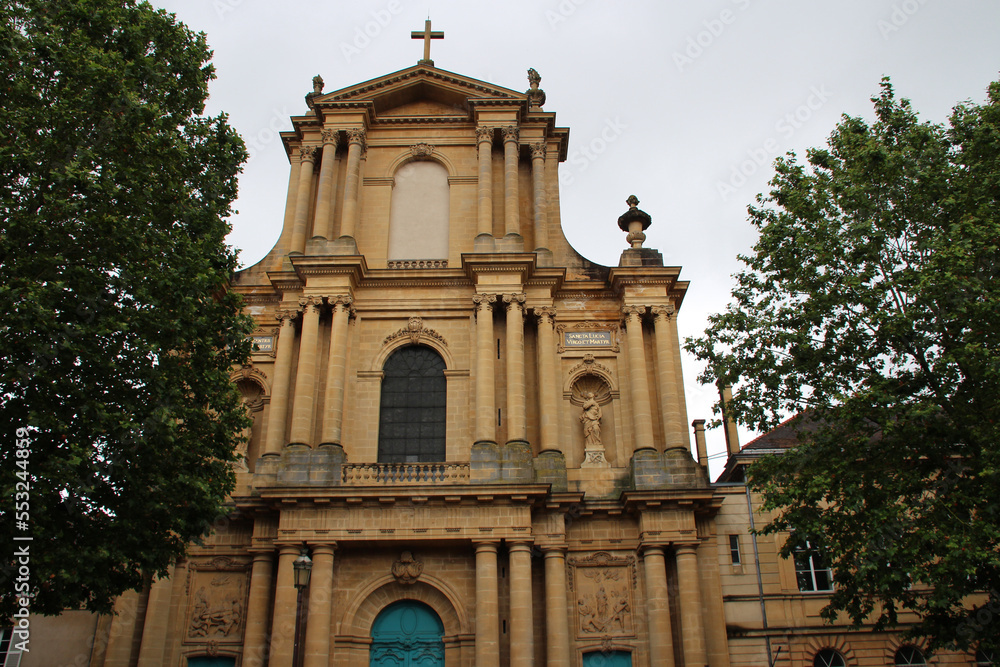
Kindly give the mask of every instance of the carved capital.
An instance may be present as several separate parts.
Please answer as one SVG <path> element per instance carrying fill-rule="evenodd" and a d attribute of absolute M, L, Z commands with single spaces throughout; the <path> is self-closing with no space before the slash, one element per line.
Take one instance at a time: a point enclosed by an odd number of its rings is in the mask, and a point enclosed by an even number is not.
<path fill-rule="evenodd" d="M 312 145 L 304 145 L 299 148 L 299 157 L 301 162 L 314 162 L 316 158 L 318 151 L 317 147 Z"/>
<path fill-rule="evenodd" d="M 526 299 L 526 293 L 510 293 L 503 295 L 503 302 L 507 310 L 514 308 L 518 308 L 523 312 Z"/>
<path fill-rule="evenodd" d="M 473 303 L 479 308 L 485 307 L 488 308 L 496 301 L 496 295 L 481 293 L 473 295 Z"/>
<path fill-rule="evenodd" d="M 344 310 L 349 308 L 353 302 L 353 297 L 349 295 L 340 294 L 338 295 L 330 295 L 326 297 L 328 303 L 336 309 L 337 308 Z"/>
<path fill-rule="evenodd" d="M 299 305 L 305 309 L 312 307 L 317 308 L 322 305 L 323 300 L 322 296 L 310 295 L 300 297 L 298 301 Z"/>
<path fill-rule="evenodd" d="M 503 138 L 504 142 L 512 142 L 517 143 L 519 140 L 519 128 L 513 125 L 509 125 L 502 128 Z"/>
<path fill-rule="evenodd" d="M 644 306 L 633 306 L 623 306 L 621 310 L 622 315 L 626 323 L 631 322 L 634 315 L 636 321 L 639 321 L 644 314 L 646 310 Z"/>
<path fill-rule="evenodd" d="M 280 321 L 283 326 L 286 320 L 290 322 L 295 319 L 297 315 L 300 311 L 296 309 L 278 309 L 275 313 L 275 318 Z"/>
<path fill-rule="evenodd" d="M 664 317 L 668 319 L 677 311 L 673 305 L 674 304 L 668 304 L 664 305 L 651 306 L 651 313 L 656 317 Z"/>
<path fill-rule="evenodd" d="M 554 307 L 534 307 L 534 313 L 539 323 L 543 323 L 552 326 L 554 322 L 557 312 Z"/>
<path fill-rule="evenodd" d="M 530 150 L 532 159 L 545 159 L 546 155 L 546 144 L 543 142 L 536 142 L 529 145 Z"/>
<path fill-rule="evenodd" d="M 479 126 L 476 128 L 477 144 L 479 143 L 488 142 L 492 144 L 494 132 L 494 127 Z"/>
<path fill-rule="evenodd" d="M 328 145 L 332 145 L 335 151 L 339 142 L 339 131 L 331 129 L 323 129 L 321 135 L 324 146 Z"/>
<path fill-rule="evenodd" d="M 366 130 L 363 128 L 350 128 L 346 130 L 349 144 L 357 144 L 364 148 L 366 147 Z"/>

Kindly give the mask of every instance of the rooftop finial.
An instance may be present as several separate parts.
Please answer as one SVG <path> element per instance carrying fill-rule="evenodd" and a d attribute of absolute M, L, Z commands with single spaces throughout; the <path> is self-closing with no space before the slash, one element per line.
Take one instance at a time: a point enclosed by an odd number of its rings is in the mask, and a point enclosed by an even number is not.
<path fill-rule="evenodd" d="M 321 94 L 324 86 L 324 79 L 318 74 L 312 78 L 313 89 L 314 93 L 317 94 Z"/>
<path fill-rule="evenodd" d="M 423 31 L 411 31 L 411 39 L 424 39 L 424 48 L 423 59 L 419 60 L 417 65 L 423 65 L 434 66 L 434 62 L 430 58 L 430 41 L 433 39 L 443 39 L 444 35 L 443 31 L 431 31 L 431 19 L 428 17 L 425 22 L 425 27 Z"/>
<path fill-rule="evenodd" d="M 638 198 L 633 194 L 628 197 L 626 201 L 630 209 L 618 218 L 618 226 L 624 231 L 628 232 L 627 240 L 632 248 L 642 248 L 642 245 L 646 238 L 644 230 L 648 228 L 651 223 L 651 216 L 637 207 L 639 203 Z"/>
<path fill-rule="evenodd" d="M 545 103 L 546 97 L 544 91 L 539 88 L 541 77 L 537 71 L 533 68 L 529 68 L 527 72 L 530 86 L 529 90 L 525 93 L 528 97 L 530 107 L 536 107 L 540 108 Z"/>

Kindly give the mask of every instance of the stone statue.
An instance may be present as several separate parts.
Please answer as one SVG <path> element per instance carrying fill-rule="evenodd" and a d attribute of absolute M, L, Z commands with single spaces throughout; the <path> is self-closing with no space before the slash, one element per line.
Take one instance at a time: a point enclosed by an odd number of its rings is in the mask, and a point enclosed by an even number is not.
<path fill-rule="evenodd" d="M 587 391 L 583 395 L 584 401 L 580 420 L 583 424 L 584 440 L 585 448 L 588 449 L 600 448 L 602 446 L 601 431 L 601 427 L 602 411 L 596 399 L 594 392 Z"/>
<path fill-rule="evenodd" d="M 525 93 L 529 100 L 529 106 L 541 108 L 545 102 L 546 96 L 543 90 L 539 88 L 541 77 L 533 67 L 528 70 L 528 77 L 530 88 Z"/>
<path fill-rule="evenodd" d="M 316 95 L 321 94 L 324 87 L 324 79 L 319 75 L 315 75 L 312 80 L 313 86 L 313 91 Z"/>

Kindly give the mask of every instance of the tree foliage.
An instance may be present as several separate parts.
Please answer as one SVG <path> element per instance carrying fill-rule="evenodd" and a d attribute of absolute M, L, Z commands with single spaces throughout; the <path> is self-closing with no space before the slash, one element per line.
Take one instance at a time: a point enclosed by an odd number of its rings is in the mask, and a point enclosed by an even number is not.
<path fill-rule="evenodd" d="M 0 419 L 4 435 L 0 452 L 0 534 L 6 550 L 0 575 L 0 618 L 17 609 L 16 593 L 29 593 L 32 613 L 55 613 L 69 606 L 108 612 L 114 597 L 166 569 L 219 516 L 235 478 L 230 468 L 236 439 L 247 420 L 228 374 L 249 356 L 248 321 L 241 315 L 239 298 L 226 290 L 237 256 L 223 243 L 246 149 L 224 116 L 202 116 L 213 72 L 205 37 L 176 22 L 173 16 L 131 0 L 5 0 L 0 6 L 0 67 L 2 71 L 0 183 L 0 313 Z M 8 559 L 22 544 L 30 549 L 29 578 L 18 580 L 20 564 Z"/>
<path fill-rule="evenodd" d="M 789 414 L 807 413 L 799 445 L 783 455 L 764 458 L 750 467 L 750 484 L 762 494 L 773 519 L 764 532 L 792 531 L 784 550 L 786 556 L 809 540 L 823 543 L 836 586 L 824 614 L 831 619 L 844 612 L 855 624 L 872 623 L 881 628 L 903 625 L 935 646 L 968 647 L 1000 637 L 1000 477 L 1000 264 L 1000 83 L 990 84 L 986 103 L 956 106 L 947 126 L 920 121 L 907 100 L 897 100 L 887 79 L 874 101 L 875 122 L 844 116 L 824 148 L 808 150 L 805 165 L 792 154 L 777 160 L 769 196 L 759 195 L 749 214 L 760 235 L 733 292 L 733 302 L 725 312 L 712 316 L 704 336 L 687 344 L 708 366 L 701 380 L 736 384 L 731 414 L 746 425 L 764 432 Z"/>

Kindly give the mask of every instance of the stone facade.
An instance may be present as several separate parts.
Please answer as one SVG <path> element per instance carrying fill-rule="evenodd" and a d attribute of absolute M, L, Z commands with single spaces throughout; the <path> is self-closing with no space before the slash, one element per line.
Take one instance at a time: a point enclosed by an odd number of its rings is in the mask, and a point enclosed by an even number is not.
<path fill-rule="evenodd" d="M 291 166 L 281 238 L 267 257 L 232 280 L 257 324 L 252 364 L 233 373 L 253 420 L 230 515 L 164 579 L 119 599 L 116 616 L 94 620 L 94 645 L 83 650 L 91 666 L 292 665 L 298 601 L 292 566 L 304 548 L 312 562 L 311 581 L 301 600 L 300 660 L 307 667 L 361 667 L 371 664 L 374 626 L 382 611 L 404 600 L 430 610 L 441 626 L 440 657 L 448 667 L 642 665 L 675 666 L 811 665 L 818 650 L 833 647 L 853 666 L 891 663 L 895 638 L 822 625 L 818 615 L 824 595 L 798 592 L 793 563 L 779 559 L 774 538 L 751 538 L 744 486 L 709 484 L 702 423 L 696 422 L 697 463 L 691 453 L 676 322 L 687 288 L 678 267 L 664 267 L 659 252 L 642 246 L 651 219 L 631 197 L 619 224 L 627 234 L 619 267 L 598 266 L 575 253 L 561 231 L 557 166 L 567 156 L 568 129 L 558 127 L 534 78 L 524 94 L 422 64 L 334 92 L 309 94 L 307 109 L 282 136 Z M 431 349 L 443 366 L 444 406 L 436 432 L 444 453 L 435 460 L 404 450 L 388 462 L 385 385 L 389 358 L 413 347 Z M 741 562 L 733 563 L 730 535 L 736 535 Z M 969 656 L 941 656 L 940 662 L 969 662 Z"/>

